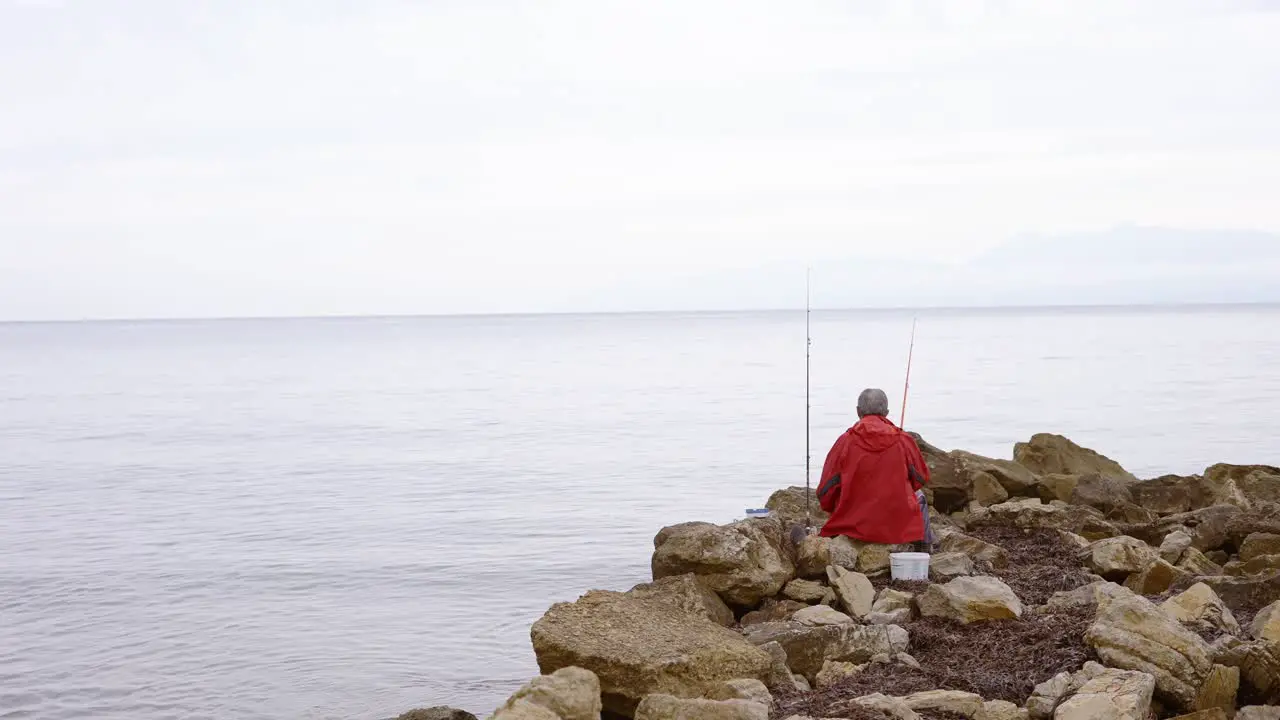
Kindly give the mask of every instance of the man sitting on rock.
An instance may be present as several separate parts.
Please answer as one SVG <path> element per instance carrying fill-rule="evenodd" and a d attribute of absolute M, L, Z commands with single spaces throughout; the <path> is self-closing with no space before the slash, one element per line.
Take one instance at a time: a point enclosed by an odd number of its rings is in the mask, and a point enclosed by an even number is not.
<path fill-rule="evenodd" d="M 821 508 L 831 515 L 819 534 L 826 537 L 847 536 L 859 541 L 882 544 L 920 543 L 925 541 L 926 530 L 920 500 L 921 490 L 929 480 L 929 471 L 919 447 L 911 436 L 894 425 L 888 418 L 888 399 L 883 390 L 865 389 L 858 398 L 857 409 L 859 421 L 840 436 L 827 456 L 820 479 L 817 495 Z"/>

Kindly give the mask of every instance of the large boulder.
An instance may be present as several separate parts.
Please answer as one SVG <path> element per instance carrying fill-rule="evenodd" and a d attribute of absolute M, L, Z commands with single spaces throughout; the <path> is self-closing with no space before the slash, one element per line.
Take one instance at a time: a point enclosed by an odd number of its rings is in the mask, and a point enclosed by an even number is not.
<path fill-rule="evenodd" d="M 825 605 L 816 605 L 800 610 L 792 616 L 792 620 L 806 626 L 846 625 L 854 623 L 854 618 Z"/>
<path fill-rule="evenodd" d="M 1239 548 L 1239 556 L 1241 561 L 1247 562 L 1258 557 L 1280 554 L 1280 534 L 1259 532 L 1249 534 Z"/>
<path fill-rule="evenodd" d="M 1036 474 L 1067 474 L 1084 475 L 1094 473 L 1129 482 L 1136 482 L 1136 478 L 1114 461 L 1090 449 L 1083 447 L 1060 435 L 1043 433 L 1034 435 L 1028 442 L 1016 443 L 1014 450 L 1014 460 Z"/>
<path fill-rule="evenodd" d="M 1091 506 L 1105 513 L 1115 510 L 1134 506 L 1134 498 L 1130 488 L 1132 482 L 1111 476 L 1098 473 L 1090 473 L 1080 476 L 1069 501 L 1076 504 Z"/>
<path fill-rule="evenodd" d="M 1209 495 L 1232 496 L 1237 492 L 1251 505 L 1261 502 L 1276 503 L 1280 502 L 1280 468 L 1262 465 L 1241 465 L 1219 464 L 1207 468 L 1201 480 Z"/>
<path fill-rule="evenodd" d="M 1168 615 L 1182 624 L 1197 630 L 1212 629 L 1237 635 L 1240 631 L 1240 626 L 1233 614 L 1208 584 L 1197 583 L 1185 591 L 1163 602 L 1160 607 Z"/>
<path fill-rule="evenodd" d="M 1226 642 L 1216 648 L 1215 662 L 1226 666 L 1239 668 L 1242 688 L 1247 688 L 1251 695 L 1268 704 L 1280 704 L 1280 643 L 1257 641 L 1246 643 L 1229 637 Z"/>
<path fill-rule="evenodd" d="M 821 583 L 813 580 L 796 579 L 789 582 L 784 588 L 782 594 L 784 598 L 794 601 L 807 604 L 816 604 L 822 602 L 830 589 Z"/>
<path fill-rule="evenodd" d="M 562 720 L 599 720 L 602 709 L 600 682 L 594 673 L 579 667 L 565 667 L 551 674 L 536 678 L 516 692 L 494 715 L 494 720 L 514 720 L 525 717 L 536 718 L 543 714 L 534 708 L 550 711 L 553 717 Z"/>
<path fill-rule="evenodd" d="M 1260 600 L 1269 600 L 1280 597 L 1280 573 L 1269 576 L 1246 576 L 1240 577 L 1218 576 L 1209 576 L 1199 577 L 1198 581 L 1208 585 L 1230 607 L 1258 607 Z"/>
<path fill-rule="evenodd" d="M 1129 575 L 1124 583 L 1126 587 L 1140 595 L 1159 595 L 1169 590 L 1171 586 L 1189 576 L 1187 572 L 1175 567 L 1162 559 L 1158 559 L 1151 565 L 1139 572 Z"/>
<path fill-rule="evenodd" d="M 1193 547 L 1189 547 L 1183 553 L 1180 559 L 1175 566 L 1193 576 L 1220 576 L 1224 574 L 1223 567 L 1210 560 L 1205 554 Z"/>
<path fill-rule="evenodd" d="M 918 713 L 946 713 L 967 718 L 973 718 L 984 710 L 985 703 L 983 698 L 979 695 L 960 691 L 942 690 L 934 690 L 914 693 L 903 698 L 907 706 L 912 710 Z"/>
<path fill-rule="evenodd" d="M 828 566 L 837 566 L 852 570 L 858 569 L 859 549 L 848 537 L 842 536 L 831 538 L 813 535 L 804 538 L 796 548 L 796 575 L 801 578 L 813 580 L 825 578 Z"/>
<path fill-rule="evenodd" d="M 748 642 L 758 646 L 776 643 L 785 650 L 789 668 L 812 682 L 826 661 L 865 663 L 879 655 L 893 656 L 907 651 L 909 642 L 908 632 L 899 626 L 878 626 L 844 625 L 809 627 L 796 622 L 768 623 L 744 628 L 743 635 Z"/>
<path fill-rule="evenodd" d="M 774 702 L 772 694 L 766 685 L 760 681 L 751 679 L 738 679 L 717 684 L 706 694 L 705 699 L 712 700 L 746 700 L 759 703 L 769 708 L 773 708 Z"/>
<path fill-rule="evenodd" d="M 1159 552 L 1140 540 L 1126 536 L 1122 536 L 1095 541 L 1085 553 L 1088 566 L 1095 573 L 1109 580 L 1122 580 L 1131 574 L 1143 571 L 1159 560 Z"/>
<path fill-rule="evenodd" d="M 1119 535 L 1117 526 L 1105 518 L 1101 512 L 1091 507 L 1057 502 L 1046 504 L 1038 497 L 1011 501 L 972 512 L 969 520 L 970 526 L 991 526 L 1028 528 L 1046 528 L 1068 531 L 1094 540 Z"/>
<path fill-rule="evenodd" d="M 1055 720 L 1147 720 L 1150 714 L 1156 679 L 1150 673 L 1108 669 L 1087 682 L 1072 696 L 1058 706 L 1054 714 Z"/>
<path fill-rule="evenodd" d="M 945 552 L 932 555 L 930 559 L 930 577 L 937 582 L 946 582 L 957 577 L 968 576 L 976 574 L 975 564 L 970 556 L 959 552 Z"/>
<path fill-rule="evenodd" d="M 997 578 L 986 576 L 957 578 L 943 585 L 931 585 L 916 600 L 922 615 L 946 618 L 965 624 L 983 621 L 1020 618 L 1023 612 L 1023 606 L 1010 587 Z"/>
<path fill-rule="evenodd" d="M 807 516 L 817 528 L 825 524 L 830 516 L 820 508 L 815 489 L 793 486 L 773 492 L 765 506 L 770 512 L 770 516 L 780 519 L 785 525 L 804 524 Z"/>
<path fill-rule="evenodd" d="M 644 698 L 637 708 L 634 720 L 769 720 L 769 710 L 767 706 L 758 702 L 738 699 L 726 700 L 686 699 L 664 694 L 654 694 Z"/>
<path fill-rule="evenodd" d="M 1214 665 L 1210 673 L 1201 687 L 1193 708 L 1197 710 L 1206 710 L 1219 709 L 1228 714 L 1234 713 L 1241 680 L 1241 674 L 1238 668 L 1219 665 Z"/>
<path fill-rule="evenodd" d="M 1024 496 L 1033 491 L 1037 481 L 1035 474 L 1024 466 L 1014 461 L 990 458 L 963 451 L 957 450 L 949 454 L 955 460 L 959 474 L 969 479 L 970 486 L 983 475 L 988 476 L 996 481 L 1010 496 Z"/>
<path fill-rule="evenodd" d="M 861 673 L 866 668 L 867 664 L 857 664 L 849 662 L 840 662 L 827 660 L 817 674 L 814 681 L 813 687 L 817 689 L 827 689 Z"/>
<path fill-rule="evenodd" d="M 1149 509 L 1161 515 L 1169 515 L 1188 512 L 1192 509 L 1192 486 L 1199 478 L 1168 475 L 1150 480 L 1142 481 L 1128 486 L 1136 504 Z"/>
<path fill-rule="evenodd" d="M 675 576 L 664 577 L 652 583 L 637 585 L 628 594 L 634 597 L 645 599 L 651 599 L 666 603 L 678 609 L 712 621 L 721 626 L 729 627 L 735 624 L 735 615 L 719 596 L 702 582 L 696 575 L 687 574 Z"/>
<path fill-rule="evenodd" d="M 629 716 L 639 701 L 649 694 L 664 693 L 686 697 L 700 696 L 708 687 L 720 681 L 743 678 L 765 680 L 772 666 L 770 656 L 735 632 L 689 613 L 676 612 L 666 603 L 604 591 L 592 591 L 573 603 L 558 603 L 533 625 L 531 636 L 538 665 L 544 674 L 570 667 L 590 669 L 599 679 L 606 709 Z"/>
<path fill-rule="evenodd" d="M 794 576 L 795 567 L 781 545 L 782 527 L 776 520 L 760 520 L 752 519 L 721 526 L 694 525 L 666 534 L 654 551 L 651 566 L 654 580 L 692 573 L 730 605 L 743 608 L 756 606 L 763 598 L 776 596 Z"/>
<path fill-rule="evenodd" d="M 1100 660 L 1110 667 L 1150 673 L 1155 679 L 1158 694 L 1166 703 L 1178 709 L 1193 710 L 1201 687 L 1213 669 L 1209 647 L 1200 636 L 1186 629 L 1148 600 L 1131 592 L 1125 591 L 1100 596 L 1098 614 L 1086 634 L 1086 642 L 1094 648 Z"/>

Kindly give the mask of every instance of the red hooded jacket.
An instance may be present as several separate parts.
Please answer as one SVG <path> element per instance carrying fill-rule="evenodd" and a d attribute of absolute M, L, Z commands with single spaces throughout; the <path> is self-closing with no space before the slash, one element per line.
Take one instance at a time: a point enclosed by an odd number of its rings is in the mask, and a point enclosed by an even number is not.
<path fill-rule="evenodd" d="M 862 418 L 836 441 L 825 462 L 817 494 L 822 510 L 832 514 L 820 533 L 824 537 L 847 536 L 861 541 L 885 544 L 902 544 L 924 540 L 925 528 L 919 505 L 913 493 L 929 482 L 929 470 L 913 438 L 884 417 L 871 415 Z"/>

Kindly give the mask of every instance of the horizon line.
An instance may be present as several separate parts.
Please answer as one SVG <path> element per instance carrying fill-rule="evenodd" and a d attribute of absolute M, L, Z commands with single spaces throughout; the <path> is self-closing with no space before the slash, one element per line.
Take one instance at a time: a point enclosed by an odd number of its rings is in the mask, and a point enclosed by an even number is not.
<path fill-rule="evenodd" d="M 0 320 L 0 325 L 120 324 L 202 322 L 291 321 L 395 320 L 434 319 L 644 316 L 677 315 L 719 315 L 805 312 L 805 306 L 719 309 L 615 310 L 580 311 L 536 311 L 342 314 L 314 315 L 255 315 L 91 318 L 28 320 Z M 1076 303 L 1044 304 L 840 307 L 836 306 L 812 307 L 812 312 L 849 312 L 890 314 L 1001 311 L 1123 310 L 1130 309 L 1163 310 L 1191 309 L 1280 307 L 1280 301 L 1253 301 L 1116 303 Z"/>

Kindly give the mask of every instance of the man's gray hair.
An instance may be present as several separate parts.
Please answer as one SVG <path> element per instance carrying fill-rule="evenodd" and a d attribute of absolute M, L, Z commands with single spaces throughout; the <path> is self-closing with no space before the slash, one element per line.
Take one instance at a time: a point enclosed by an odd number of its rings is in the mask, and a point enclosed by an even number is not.
<path fill-rule="evenodd" d="M 857 413 L 860 418 L 870 415 L 875 415 L 887 417 L 889 413 L 889 408 L 887 395 L 883 390 L 875 388 L 869 388 L 862 391 L 857 402 Z"/>

